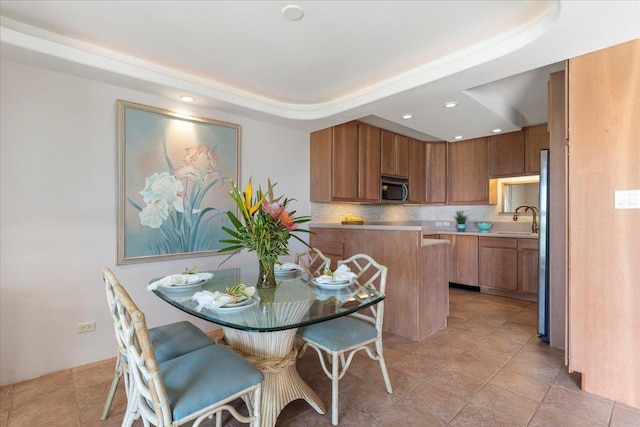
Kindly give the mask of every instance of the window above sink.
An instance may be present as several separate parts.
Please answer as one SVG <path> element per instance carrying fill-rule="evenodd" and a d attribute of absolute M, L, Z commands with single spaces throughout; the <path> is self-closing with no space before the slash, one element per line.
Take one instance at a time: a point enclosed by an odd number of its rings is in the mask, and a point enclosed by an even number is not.
<path fill-rule="evenodd" d="M 502 178 L 497 180 L 497 194 L 500 207 L 500 213 L 509 214 L 513 214 L 518 206 L 527 205 L 538 207 L 539 203 L 539 175 L 526 176 L 509 178 Z"/>

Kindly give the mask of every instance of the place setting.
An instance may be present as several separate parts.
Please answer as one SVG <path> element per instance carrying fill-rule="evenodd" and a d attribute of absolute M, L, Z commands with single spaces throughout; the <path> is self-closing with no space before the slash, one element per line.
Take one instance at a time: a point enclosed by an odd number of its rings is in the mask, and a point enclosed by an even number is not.
<path fill-rule="evenodd" d="M 299 277 L 303 271 L 303 267 L 295 263 L 287 262 L 281 264 L 277 262 L 274 266 L 274 274 L 277 279 L 291 279 Z"/>
<path fill-rule="evenodd" d="M 212 272 L 205 272 L 197 273 L 194 268 L 190 269 L 185 269 L 184 273 L 176 274 L 172 274 L 151 282 L 147 287 L 148 292 L 160 288 L 164 291 L 175 292 L 189 292 L 200 287 L 214 276 Z"/>
<path fill-rule="evenodd" d="M 255 287 L 248 287 L 243 284 L 239 284 L 230 288 L 226 288 L 226 292 L 217 291 L 213 292 L 205 290 L 196 292 L 191 299 L 199 304 L 195 308 L 196 312 L 200 312 L 204 309 L 220 313 L 225 312 L 227 313 L 241 311 L 249 308 L 257 304 L 260 299 L 255 293 Z"/>
<path fill-rule="evenodd" d="M 317 277 L 312 278 L 310 282 L 317 287 L 326 290 L 332 290 L 345 288 L 353 284 L 357 276 L 345 265 L 340 265 L 333 273 L 329 268 L 325 268 L 322 275 Z"/>

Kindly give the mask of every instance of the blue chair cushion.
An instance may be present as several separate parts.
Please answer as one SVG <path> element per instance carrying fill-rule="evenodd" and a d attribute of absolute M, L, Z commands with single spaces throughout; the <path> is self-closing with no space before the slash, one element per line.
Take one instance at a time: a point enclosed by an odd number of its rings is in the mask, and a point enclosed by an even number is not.
<path fill-rule="evenodd" d="M 309 340 L 332 351 L 336 351 L 351 347 L 360 343 L 374 339 L 377 335 L 377 331 L 373 325 L 349 316 L 344 316 L 328 321 L 318 323 L 300 328 L 296 334 L 301 337 Z"/>
<path fill-rule="evenodd" d="M 263 375 L 255 366 L 226 346 L 214 344 L 164 362 L 159 365 L 174 420 L 178 420 L 263 381 Z"/>
<path fill-rule="evenodd" d="M 188 321 L 182 321 L 152 328 L 148 331 L 154 348 L 157 361 L 160 363 L 199 349 L 214 344 L 213 340 L 197 327 Z"/>

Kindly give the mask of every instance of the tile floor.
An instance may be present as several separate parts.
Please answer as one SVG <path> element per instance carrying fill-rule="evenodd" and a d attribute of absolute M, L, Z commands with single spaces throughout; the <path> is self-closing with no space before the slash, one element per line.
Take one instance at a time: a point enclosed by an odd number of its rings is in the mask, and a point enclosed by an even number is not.
<path fill-rule="evenodd" d="M 578 375 L 569 374 L 563 364 L 563 354 L 542 343 L 536 336 L 536 304 L 458 289 L 451 289 L 449 327 L 418 343 L 388 333 L 384 338 L 385 354 L 394 392 L 387 395 L 378 365 L 364 356 L 357 358 L 341 382 L 340 409 L 340 425 L 361 427 L 412 426 L 640 426 L 640 410 L 580 391 Z M 104 422 L 99 420 L 105 397 L 112 379 L 114 359 L 104 361 L 59 372 L 36 379 L 2 387 L 0 397 L 0 427 L 120 426 L 127 400 L 121 383 L 109 416 Z M 277 425 L 291 427 L 331 426 L 330 414 L 318 415 L 305 401 L 296 401 L 289 404 L 280 415 Z M 330 407 L 330 381 L 321 373 L 315 353 L 309 352 L 299 361 L 298 370 Z M 214 426 L 213 420 L 202 425 Z"/>

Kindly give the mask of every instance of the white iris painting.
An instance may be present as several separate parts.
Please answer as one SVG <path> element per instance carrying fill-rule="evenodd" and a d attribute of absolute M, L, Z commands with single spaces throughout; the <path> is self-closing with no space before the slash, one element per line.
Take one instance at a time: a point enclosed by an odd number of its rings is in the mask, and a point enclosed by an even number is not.
<path fill-rule="evenodd" d="M 174 258 L 215 254 L 221 246 L 219 240 L 225 235 L 221 227 L 230 225 L 226 211 L 237 209 L 229 195 L 232 180 L 238 182 L 239 126 L 223 122 L 187 116 L 119 100 L 119 207 L 118 260 L 119 264 Z"/>

